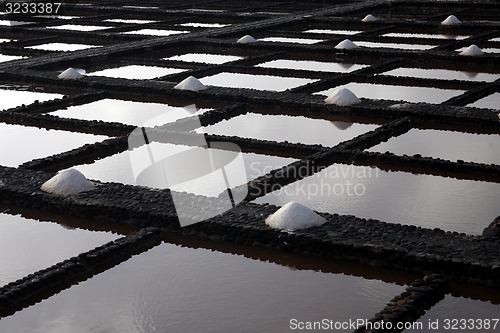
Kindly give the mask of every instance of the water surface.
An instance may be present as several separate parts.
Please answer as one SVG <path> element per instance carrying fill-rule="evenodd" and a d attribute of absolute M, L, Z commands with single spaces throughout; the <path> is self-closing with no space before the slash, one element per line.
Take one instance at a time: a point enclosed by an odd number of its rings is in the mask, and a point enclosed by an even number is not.
<path fill-rule="evenodd" d="M 494 93 L 468 105 L 467 106 L 473 107 L 484 108 L 500 110 L 500 93 L 496 92 L 498 93 Z"/>
<path fill-rule="evenodd" d="M 0 145 L 0 165 L 7 166 L 16 167 L 23 163 L 33 159 L 46 157 L 80 147 L 85 144 L 103 141 L 108 137 L 88 134 L 75 133 L 57 130 L 48 130 L 35 127 L 27 127 L 0 123 L 0 142 L 9 143 Z"/>
<path fill-rule="evenodd" d="M 318 43 L 323 41 L 324 40 L 315 39 L 301 38 L 297 38 L 277 37 L 269 37 L 265 38 L 259 38 L 258 41 L 277 42 L 288 43 L 309 44 L 313 44 Z"/>
<path fill-rule="evenodd" d="M 164 60 L 174 60 L 188 62 L 194 62 L 214 64 L 220 64 L 232 61 L 243 59 L 243 57 L 228 55 L 216 54 L 194 53 L 189 53 L 185 54 L 169 57 L 162 59 Z"/>
<path fill-rule="evenodd" d="M 407 68 L 398 68 L 384 73 L 381 73 L 385 75 L 398 76 L 404 76 L 421 78 L 438 79 L 456 80 L 475 81 L 484 81 L 489 82 L 494 81 L 500 78 L 500 73 L 481 73 L 460 71 L 456 70 L 438 69 Z"/>
<path fill-rule="evenodd" d="M 93 31 L 107 29 L 111 27 L 103 26 L 86 25 L 70 24 L 65 24 L 67 25 L 55 26 L 50 26 L 46 28 L 49 29 L 68 30 L 83 31 Z"/>
<path fill-rule="evenodd" d="M 63 43 L 46 43 L 48 44 L 44 44 L 26 47 L 27 48 L 43 50 L 52 51 L 73 51 L 87 49 L 95 47 L 99 47 L 95 45 L 77 44 Z"/>
<path fill-rule="evenodd" d="M 155 29 L 140 29 L 140 30 L 124 32 L 121 33 L 124 34 L 132 34 L 143 35 L 162 36 L 168 36 L 172 35 L 188 33 L 188 31 L 169 30 Z"/>
<path fill-rule="evenodd" d="M 1 320 L 0 330 L 7 332 L 125 332 L 129 333 L 176 332 L 274 332 L 286 332 L 290 330 L 290 320 L 319 321 L 325 318 L 336 321 L 346 321 L 359 318 L 368 319 L 383 308 L 387 301 L 403 290 L 402 286 L 356 277 L 305 270 L 299 270 L 229 254 L 181 247 L 169 244 L 162 244 L 113 268 L 36 305 Z M 352 330 L 342 330 L 338 332 L 352 332 Z"/>
<path fill-rule="evenodd" d="M 51 266 L 57 263 L 106 243 L 119 237 L 109 232 L 93 232 L 81 229 L 73 229 L 59 225 L 59 224 L 28 219 L 20 216 L 0 213 L 0 268 L 0 287 L 37 271 Z"/>
<path fill-rule="evenodd" d="M 304 85 L 316 81 L 311 79 L 298 78 L 282 77 L 266 75 L 257 75 L 223 72 L 214 75 L 201 78 L 200 80 L 203 84 L 231 88 L 243 88 L 274 91 L 282 91 Z"/>
<path fill-rule="evenodd" d="M 301 202 L 319 211 L 376 219 L 388 222 L 420 226 L 433 229 L 437 227 L 445 230 L 478 234 L 500 214 L 498 203 L 500 196 L 500 184 L 479 181 L 461 180 L 436 176 L 422 175 L 400 172 L 386 172 L 375 168 L 341 165 L 333 165 L 320 172 L 258 199 L 259 203 L 272 203 L 280 206 L 292 200 Z"/>
<path fill-rule="evenodd" d="M 6 109 L 13 108 L 19 106 L 23 104 L 27 105 L 31 104 L 37 100 L 41 102 L 63 97 L 63 95 L 59 94 L 39 92 L 35 92 L 23 90 L 0 89 L 0 109 Z"/>
<path fill-rule="evenodd" d="M 407 50 L 428 50 L 437 46 L 432 45 L 411 44 L 403 43 L 389 43 L 375 42 L 359 41 L 355 41 L 354 43 L 359 46 L 365 47 L 378 48 L 404 49 Z"/>
<path fill-rule="evenodd" d="M 256 65 L 257 67 L 274 68 L 279 68 L 301 70 L 315 71 L 332 72 L 337 72 L 342 73 L 354 71 L 362 68 L 367 67 L 367 65 L 351 64 L 346 63 L 324 62 L 316 61 L 294 60 L 290 60 L 280 59 L 276 60 L 270 61 Z"/>
<path fill-rule="evenodd" d="M 87 75 L 101 76 L 105 76 L 115 78 L 138 79 L 152 79 L 157 78 L 168 75 L 178 73 L 184 71 L 183 69 L 169 68 L 154 66 L 133 65 L 129 65 L 120 67 L 107 69 L 90 73 Z"/>

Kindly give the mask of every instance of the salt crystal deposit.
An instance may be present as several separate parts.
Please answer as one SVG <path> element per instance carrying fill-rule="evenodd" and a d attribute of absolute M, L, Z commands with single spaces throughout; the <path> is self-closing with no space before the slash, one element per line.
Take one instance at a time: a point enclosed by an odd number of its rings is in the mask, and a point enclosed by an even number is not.
<path fill-rule="evenodd" d="M 330 95 L 325 99 L 325 103 L 328 104 L 332 104 L 340 106 L 347 106 L 359 103 L 361 102 L 359 98 L 347 88 L 340 88 L 338 89 L 337 89 Z"/>
<path fill-rule="evenodd" d="M 273 214 L 268 217 L 265 222 L 268 225 L 273 228 L 292 231 L 295 230 L 303 229 L 324 224 L 326 220 L 311 209 L 297 202 L 292 201 L 283 206 Z"/>
<path fill-rule="evenodd" d="M 70 67 L 58 75 L 58 78 L 61 79 L 78 79 L 82 77 L 85 72 L 86 71 L 82 69 L 78 69 L 72 68 Z"/>
<path fill-rule="evenodd" d="M 443 25 L 457 25 L 461 23 L 462 23 L 456 16 L 452 15 L 449 15 L 445 20 L 440 23 Z"/>
<path fill-rule="evenodd" d="M 350 122 L 336 121 L 332 121 L 331 123 L 337 128 L 341 130 L 345 130 L 349 128 L 354 124 Z"/>
<path fill-rule="evenodd" d="M 464 50 L 459 53 L 459 55 L 470 56 L 479 56 L 484 54 L 484 53 L 479 47 L 474 44 L 472 44 Z"/>
<path fill-rule="evenodd" d="M 183 90 L 196 91 L 200 91 L 206 89 L 207 87 L 196 78 L 192 76 L 189 76 L 189 77 L 185 79 L 175 86 L 174 89 Z"/>
<path fill-rule="evenodd" d="M 86 178 L 82 173 L 75 169 L 68 169 L 57 172 L 59 173 L 44 183 L 41 187 L 42 190 L 49 193 L 59 195 L 67 195 L 76 194 L 80 192 L 91 190 L 94 188 L 94 184 L 88 180 Z"/>
<path fill-rule="evenodd" d="M 248 43 L 252 43 L 256 42 L 256 39 L 249 35 L 246 35 L 237 40 L 237 43 L 244 43 L 242 44 Z"/>
<path fill-rule="evenodd" d="M 358 46 L 350 40 L 349 39 L 345 39 L 345 40 L 339 43 L 334 47 L 337 49 L 351 49 L 358 48 Z"/>
<path fill-rule="evenodd" d="M 369 14 L 365 16 L 361 21 L 366 23 L 367 22 L 373 22 L 377 20 L 377 18 L 370 14 Z"/>

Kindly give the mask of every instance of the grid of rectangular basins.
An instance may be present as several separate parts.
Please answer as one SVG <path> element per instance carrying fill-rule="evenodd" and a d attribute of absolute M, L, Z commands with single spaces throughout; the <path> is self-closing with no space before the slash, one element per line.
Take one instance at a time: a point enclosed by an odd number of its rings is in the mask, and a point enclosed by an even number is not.
<path fill-rule="evenodd" d="M 64 3 L 57 15 L 4 14 L 0 21 L 0 166 L 24 170 L 52 172 L 73 167 L 92 180 L 163 189 L 163 184 L 137 179 L 133 157 L 160 151 L 170 155 L 194 149 L 195 144 L 166 138 L 164 142 L 148 142 L 131 153 L 123 143 L 134 129 L 203 134 L 208 144 L 224 140 L 239 146 L 247 179 L 232 181 L 231 187 L 262 185 L 279 171 L 307 158 L 322 169 L 269 187 L 246 199 L 256 204 L 281 206 L 293 200 L 305 204 L 318 212 L 343 215 L 468 235 L 480 242 L 482 232 L 500 213 L 500 8 L 488 2 L 342 2 L 332 6 L 321 1 L 266 2 L 188 1 L 149 2 L 143 5 L 124 1 L 81 1 Z M 56 328 L 68 331 L 81 327 L 111 328 L 107 318 L 119 318 L 112 328 L 117 331 L 176 331 L 186 329 L 181 323 L 193 314 L 200 318 L 189 325 L 187 331 L 237 331 L 242 327 L 255 327 L 254 331 L 287 331 L 293 324 L 330 318 L 339 322 L 372 317 L 394 296 L 405 291 L 413 292 L 428 281 L 414 273 L 386 271 L 351 263 L 345 269 L 324 259 L 302 265 L 310 257 L 293 253 L 291 259 L 283 260 L 279 251 L 226 246 L 209 241 L 169 234 L 161 245 L 26 309 L 6 313 L 0 323 L 0 331 L 32 330 L 49 331 Z M 116 230 L 118 222 L 108 225 L 84 219 L 65 224 L 65 212 L 43 213 L 44 209 L 20 209 L 1 196 L 0 221 L 2 248 L 2 283 L 8 283 L 118 237 L 114 233 L 131 234 L 139 229 Z M 426 325 L 447 318 L 495 319 L 498 315 L 500 298 L 499 288 L 477 289 L 454 276 L 443 277 L 459 285 L 436 288 L 448 295 L 407 321 Z M 349 88 L 362 102 L 351 106 L 327 105 L 323 100 L 339 88 Z M 213 197 L 221 195 L 211 181 L 199 179 L 188 192 Z M 172 87 L 192 75 L 208 88 L 200 91 L 181 91 Z M 69 67 L 86 69 L 82 79 L 60 80 L 57 75 Z M 485 53 L 476 57 L 458 54 L 474 43 Z M 287 285 L 262 288 L 258 279 L 281 280 Z M 455 25 L 440 25 L 452 13 L 463 22 Z M 358 47 L 343 49 L 335 47 L 347 38 Z M 247 34 L 256 40 L 251 43 L 236 42 Z M 361 22 L 368 13 L 376 17 L 373 22 Z M 498 251 L 490 267 L 498 271 Z M 327 160 L 316 157 L 321 151 L 332 156 Z M 192 260 L 188 269 L 179 262 Z M 298 271 L 283 270 L 284 266 L 296 267 Z M 41 310 L 47 316 L 42 320 L 37 315 Z M 265 303 L 270 294 L 277 299 Z M 408 121 L 406 128 L 397 121 Z M 284 312 L 272 313 L 282 306 Z M 231 323 L 232 316 L 242 320 Z"/>

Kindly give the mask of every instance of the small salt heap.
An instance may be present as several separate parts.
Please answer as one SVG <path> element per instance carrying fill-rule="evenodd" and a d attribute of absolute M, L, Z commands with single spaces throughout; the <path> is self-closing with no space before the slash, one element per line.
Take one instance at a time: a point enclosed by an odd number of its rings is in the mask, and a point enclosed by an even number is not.
<path fill-rule="evenodd" d="M 331 123 L 337 128 L 341 130 L 345 130 L 349 128 L 354 124 L 350 122 L 336 121 L 332 121 Z"/>
<path fill-rule="evenodd" d="M 361 102 L 360 100 L 353 92 L 346 88 L 340 88 L 335 90 L 332 94 L 325 99 L 325 103 L 328 104 L 332 104 L 340 106 L 347 106 L 360 103 Z"/>
<path fill-rule="evenodd" d="M 175 86 L 174 85 L 174 89 L 183 90 L 196 91 L 200 91 L 208 88 L 196 78 L 192 76 L 189 76 L 189 77 L 185 79 Z"/>
<path fill-rule="evenodd" d="M 470 56 L 479 56 L 484 54 L 484 53 L 477 45 L 473 44 L 472 44 L 464 50 L 459 53 L 459 55 Z"/>
<path fill-rule="evenodd" d="M 49 193 L 59 195 L 67 195 L 76 194 L 80 192 L 92 190 L 94 188 L 94 184 L 88 180 L 86 178 L 82 173 L 75 169 L 69 169 L 60 171 L 53 177 L 40 186 L 42 190 Z"/>
<path fill-rule="evenodd" d="M 283 206 L 273 214 L 267 217 L 265 221 L 266 224 L 273 228 L 292 231 L 295 230 L 303 229 L 315 226 L 319 226 L 325 223 L 326 219 L 319 215 L 311 209 L 297 202 L 292 201 Z"/>
<path fill-rule="evenodd" d="M 77 68 L 78 69 L 72 68 L 71 67 L 67 69 L 59 74 L 58 77 L 60 79 L 78 79 L 84 76 L 82 75 L 85 74 L 85 70 Z"/>
<path fill-rule="evenodd" d="M 237 43 L 241 43 L 244 44 L 249 43 L 253 43 L 257 41 L 255 38 L 249 35 L 246 35 L 237 40 Z"/>
<path fill-rule="evenodd" d="M 456 16 L 452 15 L 449 15 L 445 20 L 441 22 L 441 25 L 457 25 L 462 23 Z"/>
<path fill-rule="evenodd" d="M 369 14 L 365 16 L 361 21 L 366 23 L 369 22 L 373 22 L 377 20 L 377 18 L 370 14 Z"/>
<path fill-rule="evenodd" d="M 350 40 L 349 39 L 345 39 L 345 40 L 339 43 L 334 47 L 337 49 L 351 49 L 358 48 L 358 46 Z"/>

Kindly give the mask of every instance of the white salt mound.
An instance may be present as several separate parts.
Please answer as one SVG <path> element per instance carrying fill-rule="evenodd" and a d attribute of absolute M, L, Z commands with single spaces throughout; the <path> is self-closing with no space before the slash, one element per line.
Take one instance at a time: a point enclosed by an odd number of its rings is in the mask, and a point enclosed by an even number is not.
<path fill-rule="evenodd" d="M 340 88 L 335 90 L 332 94 L 325 99 L 325 103 L 328 104 L 332 104 L 340 106 L 347 106 L 360 103 L 361 102 L 359 98 L 347 88 Z"/>
<path fill-rule="evenodd" d="M 349 39 L 345 39 L 345 40 L 339 43 L 334 47 L 337 49 L 351 49 L 358 48 L 358 46 L 350 40 Z"/>
<path fill-rule="evenodd" d="M 309 208 L 297 202 L 292 201 L 283 206 L 273 214 L 268 217 L 265 221 L 266 224 L 273 228 L 292 231 L 321 225 L 325 223 L 326 219 L 322 217 Z"/>
<path fill-rule="evenodd" d="M 479 47 L 474 44 L 472 44 L 464 50 L 459 53 L 459 55 L 472 56 L 476 56 L 483 55 L 484 53 Z"/>
<path fill-rule="evenodd" d="M 332 121 L 331 123 L 337 128 L 341 130 L 345 130 L 349 128 L 354 124 L 350 122 L 336 121 Z"/>
<path fill-rule="evenodd" d="M 68 169 L 57 172 L 59 173 L 53 177 L 46 182 L 41 186 L 41 189 L 46 192 L 58 195 L 67 195 L 76 194 L 80 192 L 91 190 L 94 188 L 94 184 L 88 180 L 86 178 L 82 173 L 75 169 Z"/>
<path fill-rule="evenodd" d="M 369 14 L 365 16 L 361 21 L 366 23 L 367 22 L 373 22 L 377 20 L 377 18 L 370 14 Z"/>
<path fill-rule="evenodd" d="M 461 23 L 462 23 L 456 16 L 452 15 L 449 15 L 445 20 L 440 23 L 443 25 L 457 25 Z"/>
<path fill-rule="evenodd" d="M 72 68 L 71 67 L 67 69 L 59 74 L 58 77 L 60 79 L 78 79 L 82 77 L 85 72 L 86 71 L 82 69 L 78 69 Z"/>
<path fill-rule="evenodd" d="M 242 44 L 249 43 L 253 43 L 257 41 L 256 39 L 249 35 L 246 35 L 237 40 L 237 43 L 244 43 Z"/>
<path fill-rule="evenodd" d="M 206 89 L 207 87 L 196 78 L 192 76 L 189 76 L 189 77 L 185 79 L 175 86 L 174 89 L 183 90 L 196 91 L 200 91 Z"/>

